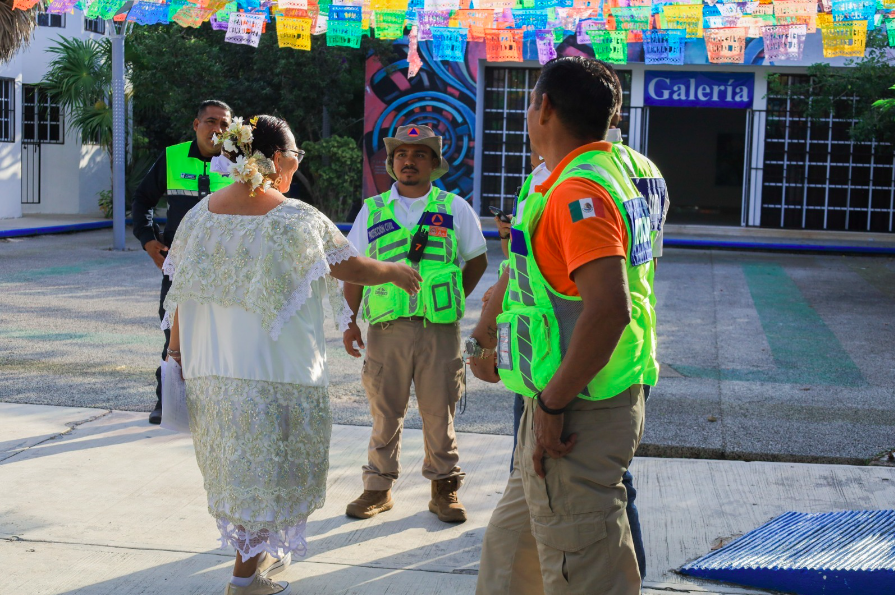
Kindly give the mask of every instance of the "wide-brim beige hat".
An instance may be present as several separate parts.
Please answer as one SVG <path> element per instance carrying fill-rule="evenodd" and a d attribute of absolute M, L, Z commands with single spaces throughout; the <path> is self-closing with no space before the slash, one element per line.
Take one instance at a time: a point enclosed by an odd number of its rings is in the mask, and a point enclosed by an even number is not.
<path fill-rule="evenodd" d="M 439 159 L 439 165 L 433 171 L 430 177 L 430 181 L 436 180 L 448 172 L 449 167 L 442 154 L 442 137 L 435 134 L 430 127 L 422 125 L 399 126 L 394 137 L 387 137 L 383 139 L 387 152 L 386 171 L 393 179 L 398 180 L 392 168 L 391 160 L 394 150 L 399 146 L 407 144 L 419 144 L 429 147 Z"/>

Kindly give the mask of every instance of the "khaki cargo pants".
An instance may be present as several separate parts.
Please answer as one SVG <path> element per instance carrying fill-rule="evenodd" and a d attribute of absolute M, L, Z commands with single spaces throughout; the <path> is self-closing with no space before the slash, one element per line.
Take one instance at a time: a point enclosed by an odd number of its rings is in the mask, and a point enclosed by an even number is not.
<path fill-rule="evenodd" d="M 535 442 L 532 427 L 536 402 L 527 398 L 520 425 L 514 467 L 506 489 L 491 518 L 484 537 L 476 594 L 481 595 L 574 595 L 636 595 L 640 593 L 641 582 L 626 512 L 626 491 L 622 484 L 622 477 L 642 437 L 644 422 L 644 402 L 642 385 L 634 385 L 623 393 L 603 401 L 575 400 L 565 415 L 564 437 L 577 432 L 577 442 L 571 453 L 562 459 L 545 458 L 546 481 L 535 474 L 532 459 Z"/>
<path fill-rule="evenodd" d="M 363 482 L 366 490 L 390 490 L 401 471 L 399 458 L 403 425 L 409 402 L 411 381 L 414 387 L 422 421 L 425 452 L 422 473 L 428 480 L 438 480 L 458 476 L 461 482 L 465 476 L 458 465 L 459 455 L 453 422 L 456 404 L 462 394 L 463 378 L 463 361 L 460 354 L 460 323 L 436 324 L 417 318 L 402 318 L 390 322 L 371 324 L 368 331 L 362 381 L 369 402 L 373 425 L 368 451 L 368 464 L 363 467 Z"/>

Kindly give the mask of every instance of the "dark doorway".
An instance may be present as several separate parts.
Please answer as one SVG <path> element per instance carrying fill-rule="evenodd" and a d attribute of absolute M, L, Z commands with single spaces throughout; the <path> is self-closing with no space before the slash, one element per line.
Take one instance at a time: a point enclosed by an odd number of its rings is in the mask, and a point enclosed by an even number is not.
<path fill-rule="evenodd" d="M 746 141 L 747 110 L 709 108 L 649 107 L 647 154 L 659 167 L 667 183 L 671 204 L 667 221 L 672 224 L 741 225 Z"/>

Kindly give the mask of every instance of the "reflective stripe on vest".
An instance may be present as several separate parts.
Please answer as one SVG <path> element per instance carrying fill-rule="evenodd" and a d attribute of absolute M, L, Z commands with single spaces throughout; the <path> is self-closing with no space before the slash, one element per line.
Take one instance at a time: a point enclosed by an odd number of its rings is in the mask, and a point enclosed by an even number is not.
<path fill-rule="evenodd" d="M 453 227 L 453 215 L 451 207 L 455 195 L 433 187 L 424 210 L 424 224 L 411 229 L 404 228 L 395 217 L 395 201 L 390 201 L 388 192 L 369 198 L 366 202 L 369 212 L 367 223 L 368 242 L 366 256 L 380 261 L 405 263 L 419 272 L 423 279 L 421 290 L 418 294 L 411 296 L 391 284 L 365 288 L 362 309 L 364 319 L 372 323 L 385 322 L 403 317 L 422 316 L 432 323 L 452 323 L 462 318 L 465 307 L 465 296 L 462 289 L 462 275 L 456 231 Z M 420 263 L 414 263 L 407 259 L 411 240 L 418 227 L 428 231 L 429 235 Z"/>
<path fill-rule="evenodd" d="M 625 223 L 630 242 L 626 249 L 626 270 L 632 307 L 632 317 L 607 364 L 578 396 L 592 400 L 611 398 L 634 384 L 654 384 L 658 377 L 658 365 L 655 358 L 656 339 L 651 277 L 652 263 L 648 207 L 625 171 L 619 157 L 604 151 L 592 151 L 580 155 L 568 165 L 545 196 L 536 192 L 528 196 L 521 219 L 514 223 L 510 246 L 510 278 L 504 300 L 504 311 L 498 318 L 498 372 L 508 389 L 530 397 L 544 388 L 558 368 L 567 349 L 578 318 L 583 310 L 582 299 L 561 295 L 553 290 L 542 274 L 532 253 L 531 234 L 542 214 L 552 191 L 564 181 L 573 177 L 583 178 L 599 184 L 610 194 Z"/>

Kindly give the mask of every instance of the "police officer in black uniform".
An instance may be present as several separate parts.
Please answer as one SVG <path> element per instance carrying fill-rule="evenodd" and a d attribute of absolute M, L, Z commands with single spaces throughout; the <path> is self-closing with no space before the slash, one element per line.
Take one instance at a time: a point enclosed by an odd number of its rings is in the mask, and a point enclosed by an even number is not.
<path fill-rule="evenodd" d="M 212 138 L 214 134 L 219 134 L 231 124 L 232 111 L 226 103 L 216 100 L 207 100 L 200 105 L 193 126 L 196 136 L 195 140 L 167 148 L 154 164 L 136 191 L 132 207 L 134 234 L 160 270 L 180 222 L 189 210 L 208 194 L 230 183 L 230 179 L 210 171 L 210 159 L 220 154 L 220 147 L 216 147 Z M 148 420 L 152 424 L 160 424 L 162 411 L 161 398 L 161 367 L 156 370 L 157 389 L 157 403 Z M 162 196 L 167 199 L 167 221 L 162 233 L 154 220 L 154 210 Z M 159 312 L 160 319 L 164 316 L 164 301 L 171 284 L 169 277 L 163 274 L 161 289 Z M 165 330 L 165 341 L 161 360 L 166 359 L 170 334 L 169 330 Z"/>

